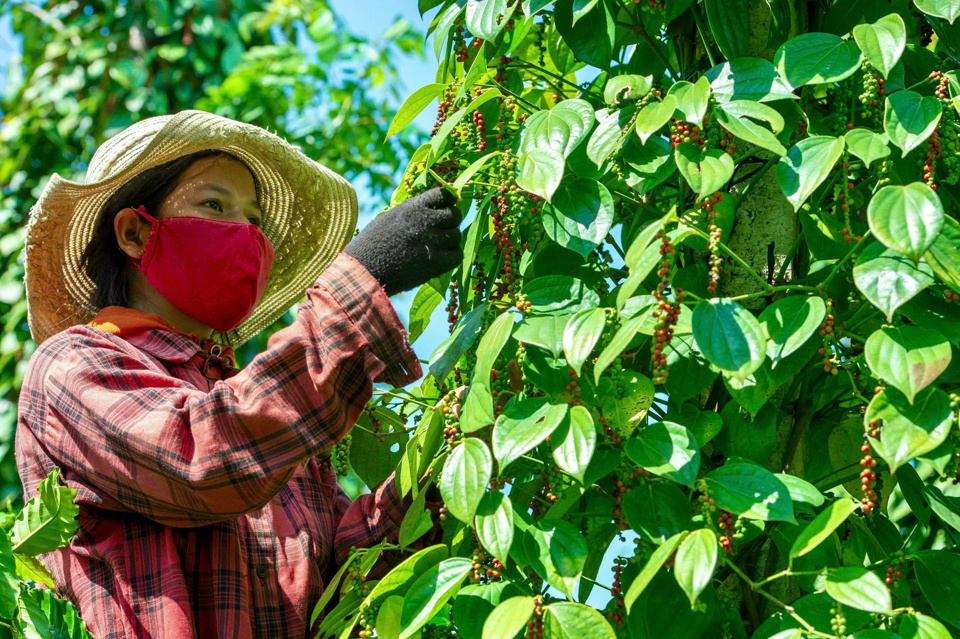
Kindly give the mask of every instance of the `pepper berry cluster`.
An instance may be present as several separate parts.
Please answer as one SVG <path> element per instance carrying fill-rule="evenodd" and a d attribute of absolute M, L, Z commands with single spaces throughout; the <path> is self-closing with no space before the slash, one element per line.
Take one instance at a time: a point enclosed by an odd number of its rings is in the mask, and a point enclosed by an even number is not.
<path fill-rule="evenodd" d="M 861 485 L 864 495 L 861 501 L 863 508 L 864 515 L 870 515 L 876 506 L 878 496 L 873 486 L 877 480 L 877 476 L 874 470 L 878 464 L 870 454 L 870 448 L 869 437 L 879 441 L 880 433 L 879 420 L 872 420 L 868 425 L 864 434 L 864 442 L 860 448 L 864 455 L 860 462 L 863 469 L 860 474 L 861 480 Z"/>
<path fill-rule="evenodd" d="M 664 384 L 669 374 L 667 366 L 667 356 L 664 350 L 671 343 L 674 332 L 674 327 L 678 321 L 683 299 L 683 292 L 681 288 L 675 289 L 675 302 L 668 301 L 664 293 L 671 283 L 672 260 L 669 256 L 675 256 L 675 248 L 666 233 L 659 233 L 656 238 L 661 240 L 660 254 L 664 257 L 656 274 L 662 278 L 657 288 L 651 293 L 658 302 L 657 310 L 653 310 L 653 317 L 657 319 L 654 335 L 656 342 L 651 355 L 653 366 L 653 384 Z"/>
<path fill-rule="evenodd" d="M 627 558 L 617 557 L 613 561 L 613 565 L 612 570 L 614 578 L 610 592 L 612 597 L 611 606 L 613 609 L 609 611 L 607 615 L 611 622 L 615 624 L 619 627 L 623 627 L 625 622 L 625 606 L 622 594 L 622 573 L 628 562 Z"/>
<path fill-rule="evenodd" d="M 501 579 L 502 564 L 498 559 L 489 555 L 480 548 L 475 548 L 471 559 L 472 563 L 472 568 L 469 577 L 472 581 L 483 584 L 487 584 Z"/>
<path fill-rule="evenodd" d="M 723 550 L 729 554 L 732 552 L 732 543 L 731 539 L 734 531 L 734 525 L 732 513 L 722 510 L 719 511 L 718 526 L 719 528 L 726 533 L 720 536 L 718 540 Z"/>
<path fill-rule="evenodd" d="M 890 566 L 887 569 L 884 581 L 887 585 L 888 592 L 891 592 L 897 581 L 903 577 L 903 571 L 904 565 L 901 560 L 898 567 Z"/>
<path fill-rule="evenodd" d="M 531 619 L 527 623 L 526 630 L 524 636 L 525 639 L 543 639 L 543 618 L 544 608 L 542 595 L 536 595 L 534 603 L 534 608 Z"/>
<path fill-rule="evenodd" d="M 348 433 L 344 438 L 333 447 L 332 460 L 333 468 L 339 476 L 346 476 L 349 471 L 349 459 L 350 447 L 352 439 L 352 434 Z"/>

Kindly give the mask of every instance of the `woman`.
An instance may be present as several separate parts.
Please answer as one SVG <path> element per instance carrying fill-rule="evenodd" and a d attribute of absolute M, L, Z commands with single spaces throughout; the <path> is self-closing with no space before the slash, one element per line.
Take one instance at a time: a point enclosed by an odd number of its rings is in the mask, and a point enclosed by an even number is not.
<path fill-rule="evenodd" d="M 432 190 L 379 216 L 343 249 L 356 224 L 357 198 L 348 183 L 264 129 L 199 111 L 187 111 L 137 122 L 103 144 L 92 157 L 83 185 L 52 176 L 31 213 L 27 232 L 26 281 L 30 330 L 38 346 L 28 363 L 19 402 L 16 456 L 26 499 L 35 496 L 39 482 L 57 465 L 67 486 L 77 490 L 79 530 L 69 546 L 42 556 L 60 592 L 75 604 L 96 639 L 143 637 L 310 637 L 308 620 L 327 580 L 354 547 L 395 538 L 409 499 L 400 501 L 392 479 L 352 503 L 337 484 L 334 472 L 316 459 L 352 429 L 378 380 L 401 386 L 417 379 L 422 371 L 387 295 L 410 289 L 460 263 L 459 211 L 448 193 Z M 233 350 L 279 317 L 307 291 L 293 324 L 271 335 L 267 349 L 241 370 L 234 367 Z"/>

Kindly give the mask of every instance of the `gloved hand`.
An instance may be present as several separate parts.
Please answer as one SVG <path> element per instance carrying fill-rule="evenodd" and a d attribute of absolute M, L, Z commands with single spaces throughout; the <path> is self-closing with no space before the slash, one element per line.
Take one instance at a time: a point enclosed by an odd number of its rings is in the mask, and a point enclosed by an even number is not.
<path fill-rule="evenodd" d="M 439 275 L 451 270 L 460 264 L 463 258 L 459 225 L 462 219 L 462 211 L 455 205 L 456 197 L 447 190 L 438 187 L 407 200 L 378 216 L 355 237 L 343 251 L 361 263 L 378 281 L 389 295 L 412 289 Z"/>

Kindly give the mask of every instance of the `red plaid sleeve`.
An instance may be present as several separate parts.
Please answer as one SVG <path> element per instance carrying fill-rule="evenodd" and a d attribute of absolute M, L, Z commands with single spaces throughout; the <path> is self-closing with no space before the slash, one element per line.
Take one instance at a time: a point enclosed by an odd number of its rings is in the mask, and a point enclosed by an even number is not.
<path fill-rule="evenodd" d="M 24 382 L 25 401 L 21 400 L 20 424 L 32 430 L 33 445 L 42 446 L 54 462 L 70 472 L 63 477 L 99 506 L 132 510 L 168 526 L 191 527 L 231 519 L 262 507 L 287 483 L 299 462 L 334 445 L 351 429 L 372 394 L 372 382 L 382 380 L 397 385 L 409 384 L 421 374 L 420 366 L 386 294 L 373 277 L 355 261 L 342 253 L 308 290 L 294 323 L 270 336 L 268 348 L 235 376 L 215 383 L 209 393 L 164 373 L 125 340 L 87 326 L 73 327 L 44 342 L 33 355 Z M 390 494 L 384 494 L 371 507 L 392 507 Z"/>

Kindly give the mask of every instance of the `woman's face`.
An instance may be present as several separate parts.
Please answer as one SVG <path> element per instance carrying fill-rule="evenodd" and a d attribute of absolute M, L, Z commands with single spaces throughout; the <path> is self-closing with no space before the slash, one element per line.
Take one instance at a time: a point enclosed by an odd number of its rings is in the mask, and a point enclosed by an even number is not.
<path fill-rule="evenodd" d="M 234 159 L 220 156 L 199 158 L 182 173 L 176 187 L 164 200 L 155 216 L 161 218 L 183 216 L 191 216 L 261 225 L 263 215 L 256 198 L 256 191 L 253 176 L 243 163 Z"/>

